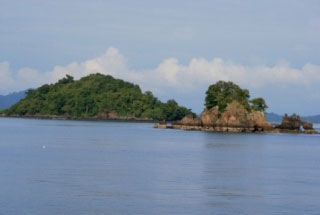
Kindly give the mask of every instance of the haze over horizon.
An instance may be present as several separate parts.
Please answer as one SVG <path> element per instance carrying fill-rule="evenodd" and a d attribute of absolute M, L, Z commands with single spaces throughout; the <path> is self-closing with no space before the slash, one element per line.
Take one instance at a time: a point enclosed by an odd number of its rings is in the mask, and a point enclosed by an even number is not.
<path fill-rule="evenodd" d="M 26 2 L 2 0 L 0 10 L 0 95 L 29 88 L 34 88 L 46 83 L 52 83 L 69 73 L 77 79 L 92 73 L 108 74 L 140 85 L 143 91 L 150 90 L 162 100 L 173 98 L 181 104 L 190 108 L 199 113 L 203 108 L 205 92 L 209 85 L 219 80 L 232 81 L 249 90 L 252 97 L 262 96 L 266 100 L 269 106 L 268 112 L 285 113 L 298 113 L 302 115 L 310 115 L 319 114 L 320 98 L 320 2 L 315 0 L 301 1 L 295 0 L 291 1 L 287 0 L 261 2 L 246 0 L 236 3 L 230 0 L 224 1 L 145 1 L 134 2 L 114 1 L 37 1 L 33 0 Z"/>

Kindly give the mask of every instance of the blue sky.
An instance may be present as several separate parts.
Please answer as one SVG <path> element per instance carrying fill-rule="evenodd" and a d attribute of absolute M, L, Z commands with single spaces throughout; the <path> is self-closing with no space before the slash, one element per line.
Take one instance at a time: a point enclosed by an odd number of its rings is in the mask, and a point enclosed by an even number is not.
<path fill-rule="evenodd" d="M 202 110 L 205 90 L 211 84 L 221 79 L 233 81 L 250 90 L 252 96 L 263 96 L 269 105 L 269 111 L 281 113 L 287 112 L 291 113 L 296 112 L 305 115 L 320 114 L 320 1 L 306 0 L 283 0 L 255 1 L 251 0 L 235 1 L 226 0 L 214 1 L 155 1 L 151 0 L 129 1 L 90 1 L 72 0 L 64 1 L 30 0 L 26 1 L 0 0 L 0 95 L 54 81 L 66 74 L 71 74 L 78 78 L 94 72 L 100 72 L 140 84 L 143 90 L 150 90 L 162 100 L 172 98 L 198 112 Z"/>

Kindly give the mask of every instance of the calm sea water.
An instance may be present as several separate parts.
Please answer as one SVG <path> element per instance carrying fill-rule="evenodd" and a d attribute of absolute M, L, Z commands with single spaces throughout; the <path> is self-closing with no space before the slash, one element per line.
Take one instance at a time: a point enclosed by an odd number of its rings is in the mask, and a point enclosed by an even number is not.
<path fill-rule="evenodd" d="M 174 214 L 288 214 L 320 214 L 320 136 L 315 135 L 271 134 L 229 134 L 192 131 L 153 129 L 150 123 L 66 121 L 19 119 L 0 118 L 0 214 L 48 214 L 52 215 L 61 214 Z"/>

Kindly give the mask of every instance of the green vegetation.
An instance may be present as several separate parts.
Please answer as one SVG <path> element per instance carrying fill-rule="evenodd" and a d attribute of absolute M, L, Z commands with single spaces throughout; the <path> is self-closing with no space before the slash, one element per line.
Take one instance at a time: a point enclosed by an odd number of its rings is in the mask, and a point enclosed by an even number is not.
<path fill-rule="evenodd" d="M 216 84 L 210 85 L 206 93 L 205 104 L 205 108 L 209 109 L 213 107 L 218 106 L 220 112 L 224 112 L 228 104 L 235 100 L 237 101 L 244 106 L 247 110 L 251 111 L 252 110 L 265 111 L 268 106 L 266 104 L 263 98 L 255 98 L 250 101 L 249 99 L 250 97 L 249 91 L 247 89 L 243 89 L 241 88 L 237 85 L 232 82 L 218 81 Z"/>
<path fill-rule="evenodd" d="M 101 113 L 115 113 L 121 117 L 133 117 L 141 119 L 160 120 L 178 120 L 189 114 L 193 114 L 190 109 L 180 106 L 173 100 L 169 100 L 165 103 L 160 102 L 150 91 L 143 93 L 139 86 L 111 77 L 113 76 L 98 74 L 93 74 L 76 81 L 69 75 L 54 84 L 46 84 L 35 90 L 29 90 L 26 97 L 5 111 L 7 115 L 59 115 L 82 118 L 94 117 Z"/>
<path fill-rule="evenodd" d="M 250 101 L 252 109 L 259 111 L 265 112 L 265 111 L 268 107 L 264 99 L 260 97 L 256 98 L 255 98 Z"/>

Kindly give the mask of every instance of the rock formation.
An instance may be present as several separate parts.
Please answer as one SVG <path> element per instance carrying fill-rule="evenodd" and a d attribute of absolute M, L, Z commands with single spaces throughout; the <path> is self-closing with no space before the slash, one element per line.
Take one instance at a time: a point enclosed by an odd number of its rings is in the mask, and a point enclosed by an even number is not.
<path fill-rule="evenodd" d="M 202 113 L 200 117 L 202 125 L 203 126 L 208 127 L 215 126 L 219 117 L 219 109 L 217 106 L 210 109 L 205 109 Z"/>
<path fill-rule="evenodd" d="M 288 116 L 286 113 L 283 117 L 282 122 L 279 126 L 276 127 L 282 129 L 296 130 L 300 130 L 301 125 L 302 127 L 302 122 L 299 116 L 295 114 L 291 115 L 293 116 Z"/>
<path fill-rule="evenodd" d="M 301 128 L 303 128 L 306 133 L 314 131 L 312 123 L 306 121 L 302 121 L 299 115 L 294 114 L 290 116 L 289 117 L 286 113 L 283 117 L 282 122 L 280 125 L 276 126 L 276 128 L 285 130 L 297 131 L 301 131 Z"/>
<path fill-rule="evenodd" d="M 272 126 L 267 122 L 263 112 L 259 111 L 249 111 L 242 105 L 238 101 L 234 101 L 228 104 L 224 112 L 220 113 L 218 107 L 216 106 L 210 109 L 205 109 L 199 117 L 194 117 L 193 115 L 189 115 L 183 118 L 182 120 L 173 122 L 172 123 L 173 128 L 176 128 L 188 130 L 203 130 L 212 131 L 235 132 L 246 132 L 267 131 L 272 129 Z M 163 128 L 162 123 L 159 127 Z"/>
<path fill-rule="evenodd" d="M 205 131 L 226 132 L 285 132 L 302 133 L 313 134 L 318 133 L 313 127 L 312 123 L 302 121 L 298 115 L 287 116 L 289 115 L 285 114 L 281 124 L 277 126 L 273 127 L 270 123 L 268 123 L 265 116 L 263 112 L 254 110 L 247 110 L 243 105 L 236 101 L 234 101 L 228 104 L 224 112 L 219 112 L 219 108 L 216 106 L 210 109 L 205 109 L 198 118 L 192 115 L 188 115 L 181 120 L 170 123 L 173 125 L 168 125 L 162 122 L 154 127 L 159 128 L 172 128 L 188 130 L 201 130 Z"/>
<path fill-rule="evenodd" d="M 183 119 L 172 123 L 173 125 L 177 125 L 192 126 L 201 126 L 201 122 L 200 118 L 196 117 L 195 117 L 192 115 L 188 115 L 183 118 Z"/>
<path fill-rule="evenodd" d="M 210 85 L 206 93 L 205 104 L 205 109 L 198 118 L 193 115 L 187 115 L 181 120 L 172 122 L 171 125 L 161 123 L 154 126 L 157 128 L 172 128 L 190 130 L 198 130 L 224 132 L 283 132 L 306 133 L 310 134 L 319 132 L 314 130 L 311 123 L 301 121 L 300 117 L 296 115 L 289 116 L 285 115 L 283 118 L 282 124 L 274 127 L 269 123 L 267 121 L 264 113 L 267 107 L 265 100 L 261 97 L 250 99 L 250 95 L 248 89 L 243 89 L 239 86 L 231 82 L 219 81 L 217 83 Z M 300 129 L 303 127 L 304 130 Z"/>
<path fill-rule="evenodd" d="M 313 125 L 312 123 L 306 121 L 302 123 L 303 129 L 308 130 L 314 130 Z"/>

